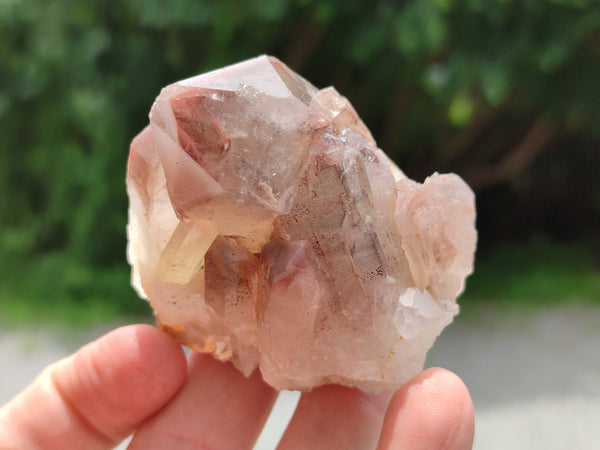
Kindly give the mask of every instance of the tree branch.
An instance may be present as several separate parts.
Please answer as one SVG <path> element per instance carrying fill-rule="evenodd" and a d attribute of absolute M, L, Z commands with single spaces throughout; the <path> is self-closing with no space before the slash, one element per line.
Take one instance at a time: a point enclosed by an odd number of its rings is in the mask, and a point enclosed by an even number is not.
<path fill-rule="evenodd" d="M 518 175 L 525 169 L 530 166 L 542 151 L 547 143 L 556 133 L 557 126 L 547 118 L 543 116 L 536 120 L 520 143 L 514 148 L 500 161 L 493 165 L 476 167 L 465 173 L 465 179 L 470 184 L 473 189 L 479 189 L 491 186 L 505 181 Z"/>
<path fill-rule="evenodd" d="M 439 158 L 435 166 L 443 167 L 458 158 L 467 151 L 476 140 L 506 109 L 508 101 L 497 107 L 485 109 L 480 113 L 464 128 L 453 136 L 446 145 L 441 145 L 437 152 Z"/>

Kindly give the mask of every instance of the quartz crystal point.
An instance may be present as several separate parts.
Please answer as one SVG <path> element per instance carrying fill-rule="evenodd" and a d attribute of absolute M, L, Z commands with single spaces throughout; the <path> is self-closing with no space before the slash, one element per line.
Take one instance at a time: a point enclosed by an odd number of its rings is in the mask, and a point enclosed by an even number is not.
<path fill-rule="evenodd" d="M 278 389 L 308 390 L 324 383 L 338 383 L 371 391 L 395 389 L 422 369 L 427 350 L 458 311 L 456 300 L 473 265 L 476 240 L 474 194 L 458 176 L 434 174 L 420 184 L 408 179 L 379 148 L 349 102 L 332 87 L 319 90 L 273 57 L 262 56 L 164 87 L 150 111 L 150 125 L 132 141 L 126 180 L 130 199 L 128 256 L 133 268 L 133 285 L 139 294 L 149 300 L 161 327 L 190 348 L 230 361 L 247 376 L 258 367 L 265 381 Z"/>

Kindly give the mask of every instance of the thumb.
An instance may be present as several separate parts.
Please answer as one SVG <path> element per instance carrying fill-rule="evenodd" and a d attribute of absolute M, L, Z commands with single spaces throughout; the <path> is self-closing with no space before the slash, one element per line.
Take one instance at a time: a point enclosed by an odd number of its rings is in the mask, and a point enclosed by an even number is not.
<path fill-rule="evenodd" d="M 187 369 L 185 357 L 179 345 L 163 332 L 149 325 L 133 325 L 118 329 L 83 347 L 74 354 L 46 368 L 30 386 L 0 410 L 0 440 L 3 448 L 27 449 L 31 448 L 58 449 L 110 449 L 127 436 L 141 423 L 161 408 L 178 391 L 186 377 Z"/>

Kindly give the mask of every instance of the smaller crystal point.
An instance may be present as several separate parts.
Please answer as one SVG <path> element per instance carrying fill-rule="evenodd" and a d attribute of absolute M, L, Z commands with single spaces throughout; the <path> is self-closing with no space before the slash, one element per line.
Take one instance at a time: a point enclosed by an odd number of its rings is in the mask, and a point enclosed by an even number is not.
<path fill-rule="evenodd" d="M 191 348 L 231 362 L 247 376 L 258 367 L 266 381 L 276 388 L 307 390 L 324 383 L 339 383 L 371 391 L 397 388 L 422 369 L 427 351 L 458 310 L 456 299 L 472 269 L 476 242 L 474 194 L 456 174 L 434 174 L 421 184 L 408 179 L 380 149 L 350 103 L 332 87 L 319 90 L 273 57 L 262 56 L 167 86 L 155 101 L 150 114 L 150 125 L 132 142 L 127 173 L 127 185 L 130 198 L 128 256 L 133 268 L 132 281 L 137 291 L 151 302 L 161 327 Z"/>

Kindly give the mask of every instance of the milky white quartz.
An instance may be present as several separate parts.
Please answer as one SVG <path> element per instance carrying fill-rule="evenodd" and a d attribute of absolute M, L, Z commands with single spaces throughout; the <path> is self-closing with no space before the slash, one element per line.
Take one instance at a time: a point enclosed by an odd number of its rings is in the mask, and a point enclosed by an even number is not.
<path fill-rule="evenodd" d="M 128 163 L 127 186 L 130 199 L 128 256 L 133 268 L 133 285 L 151 304 L 161 327 L 187 346 L 231 362 L 247 376 L 258 367 L 265 381 L 278 389 L 308 390 L 324 383 L 339 383 L 369 391 L 395 389 L 422 369 L 427 349 L 459 310 L 455 301 L 472 269 L 476 242 L 474 194 L 456 174 L 432 174 L 422 185 L 408 179 L 381 151 L 347 99 L 331 87 L 319 90 L 274 58 L 263 56 L 166 86 L 150 109 L 150 125 L 133 140 Z"/>

